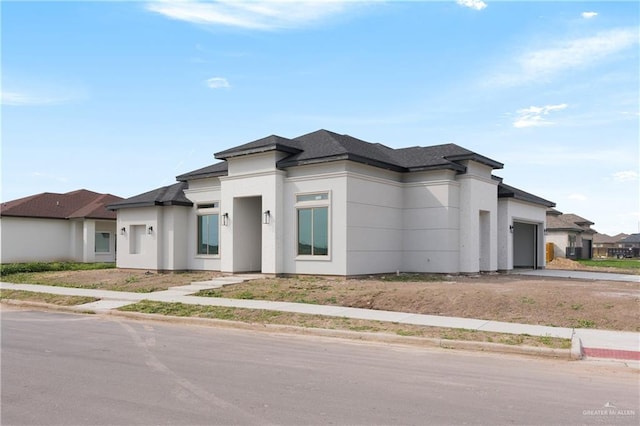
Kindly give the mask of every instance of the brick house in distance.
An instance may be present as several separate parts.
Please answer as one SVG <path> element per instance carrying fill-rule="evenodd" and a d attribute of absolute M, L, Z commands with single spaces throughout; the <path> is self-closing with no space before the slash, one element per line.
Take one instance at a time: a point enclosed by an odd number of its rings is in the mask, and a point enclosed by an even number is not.
<path fill-rule="evenodd" d="M 616 251 L 618 249 L 624 247 L 621 241 L 630 235 L 622 233 L 612 236 L 605 234 L 597 233 L 593 235 L 593 257 L 602 258 L 611 257 L 611 253 Z"/>

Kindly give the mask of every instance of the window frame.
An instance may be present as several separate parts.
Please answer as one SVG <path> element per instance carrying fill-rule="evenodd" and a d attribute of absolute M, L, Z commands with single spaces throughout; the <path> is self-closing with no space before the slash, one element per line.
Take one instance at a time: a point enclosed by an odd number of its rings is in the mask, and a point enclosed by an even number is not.
<path fill-rule="evenodd" d="M 197 204 L 198 206 L 203 206 L 203 208 L 196 208 L 196 218 L 195 231 L 196 235 L 195 244 L 195 256 L 198 258 L 219 258 L 221 251 L 220 237 L 221 225 L 221 218 L 219 206 L 219 201 L 212 201 L 208 202 L 202 202 Z M 206 217 L 208 216 L 217 216 L 217 239 L 218 237 L 217 246 L 218 248 L 217 253 L 200 253 L 201 243 L 200 245 L 201 231 L 200 226 L 202 217 Z M 214 207 L 208 207 L 210 206 L 216 206 Z"/>
<path fill-rule="evenodd" d="M 112 238 L 112 233 L 108 231 L 95 231 L 94 236 L 94 253 L 97 254 L 103 255 L 108 254 L 112 254 L 111 242 Z M 108 236 L 107 241 L 107 251 L 98 251 L 97 242 L 98 241 L 97 236 L 99 234 L 105 234 Z"/>
<path fill-rule="evenodd" d="M 307 260 L 324 261 L 331 260 L 332 246 L 332 196 L 331 191 L 327 190 L 322 191 L 302 192 L 294 194 L 295 222 L 295 236 L 294 247 L 296 260 Z M 313 231 L 313 209 L 318 209 L 321 208 L 327 208 L 327 255 L 317 254 L 299 254 L 300 234 L 300 210 L 311 210 L 312 222 L 311 226 Z M 316 199 L 304 199 L 299 202 L 299 197 L 305 198 L 314 195 L 322 196 L 324 198 Z M 313 251 L 313 237 L 311 243 Z"/>

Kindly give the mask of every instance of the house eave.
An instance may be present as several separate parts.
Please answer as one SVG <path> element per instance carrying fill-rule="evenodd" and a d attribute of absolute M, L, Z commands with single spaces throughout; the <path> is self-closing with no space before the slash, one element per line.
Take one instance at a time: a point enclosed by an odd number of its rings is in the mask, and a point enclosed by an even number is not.
<path fill-rule="evenodd" d="M 272 144 L 254 148 L 232 151 L 223 151 L 213 154 L 216 159 L 226 160 L 226 159 L 261 153 L 273 151 L 278 151 L 287 153 L 292 154 L 296 154 L 302 152 L 301 150 L 291 147 L 280 144 Z"/>
<path fill-rule="evenodd" d="M 289 160 L 285 159 L 279 162 L 277 166 L 280 169 L 284 169 L 290 167 L 316 164 L 320 164 L 338 161 L 350 161 L 375 167 L 400 172 L 407 172 L 405 168 L 395 165 L 374 160 L 364 157 L 352 154 L 345 153 L 343 154 L 325 157 L 307 159 L 303 160 Z"/>
<path fill-rule="evenodd" d="M 530 199 L 526 197 L 519 196 L 515 194 L 511 193 L 512 194 L 502 194 L 498 195 L 498 199 L 512 199 L 529 203 L 546 207 L 554 207 L 556 204 L 553 202 L 546 200 L 540 198 L 539 200 Z"/>
<path fill-rule="evenodd" d="M 159 201 L 155 201 L 151 202 L 129 203 L 116 204 L 105 206 L 109 210 L 115 210 L 136 208 L 153 207 L 178 206 L 192 207 L 194 203 L 188 202 L 190 203 L 179 201 L 169 201 L 165 202 Z"/>
<path fill-rule="evenodd" d="M 494 169 L 502 169 L 504 166 L 504 164 L 478 154 L 471 154 L 447 155 L 445 158 L 450 161 L 458 161 L 471 160 L 491 167 Z"/>
<path fill-rule="evenodd" d="M 570 228 L 547 228 L 545 229 L 549 232 L 569 232 L 582 233 L 586 231 L 582 229 Z"/>
<path fill-rule="evenodd" d="M 187 182 L 191 180 L 197 180 L 202 179 L 219 177 L 228 175 L 228 170 L 223 172 L 217 172 L 198 174 L 185 174 L 176 176 L 176 180 L 180 182 Z"/>
<path fill-rule="evenodd" d="M 411 172 L 431 171 L 436 170 L 452 170 L 458 172 L 462 174 L 466 173 L 467 169 L 466 167 L 456 163 L 450 163 L 446 164 L 442 164 L 423 166 L 411 167 L 406 169 L 406 171 Z"/>

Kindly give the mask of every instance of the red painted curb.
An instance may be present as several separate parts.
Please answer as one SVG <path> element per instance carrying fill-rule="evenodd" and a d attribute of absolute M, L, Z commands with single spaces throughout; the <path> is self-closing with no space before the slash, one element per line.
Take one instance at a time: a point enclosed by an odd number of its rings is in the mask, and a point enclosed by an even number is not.
<path fill-rule="evenodd" d="M 583 354 L 588 357 L 603 358 L 615 359 L 630 360 L 636 360 L 640 361 L 640 351 L 633 351 L 612 349 L 590 348 L 583 348 Z"/>

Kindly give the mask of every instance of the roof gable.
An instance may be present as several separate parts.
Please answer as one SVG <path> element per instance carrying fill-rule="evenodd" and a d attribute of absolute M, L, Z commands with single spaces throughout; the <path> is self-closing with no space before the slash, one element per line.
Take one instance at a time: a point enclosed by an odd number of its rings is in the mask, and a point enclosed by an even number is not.
<path fill-rule="evenodd" d="M 378 167 L 401 172 L 408 172 L 435 169 L 452 169 L 457 171 L 464 172 L 465 168 L 460 162 L 466 160 L 476 161 L 494 168 L 502 168 L 503 164 L 473 152 L 454 144 L 447 144 L 425 147 L 414 147 L 399 149 L 394 149 L 378 143 L 372 143 L 361 140 L 348 135 L 343 135 L 325 130 L 319 130 L 293 139 L 299 143 L 300 152 L 282 160 L 277 165 L 282 168 L 299 165 L 341 160 L 350 160 Z"/>
<path fill-rule="evenodd" d="M 179 182 L 175 184 L 155 189 L 147 192 L 107 206 L 108 209 L 113 210 L 128 208 L 133 208 L 155 206 L 193 206 L 193 203 L 184 195 L 184 189 L 188 186 L 186 182 Z"/>
<path fill-rule="evenodd" d="M 225 160 L 206 167 L 199 169 L 177 176 L 176 180 L 185 182 L 192 179 L 202 179 L 206 178 L 224 176 L 228 174 L 228 164 Z"/>
<path fill-rule="evenodd" d="M 301 151 L 296 142 L 276 135 L 273 135 L 251 142 L 223 151 L 217 153 L 213 156 L 218 159 L 226 159 L 239 156 L 252 154 L 276 150 L 293 154 Z"/>

